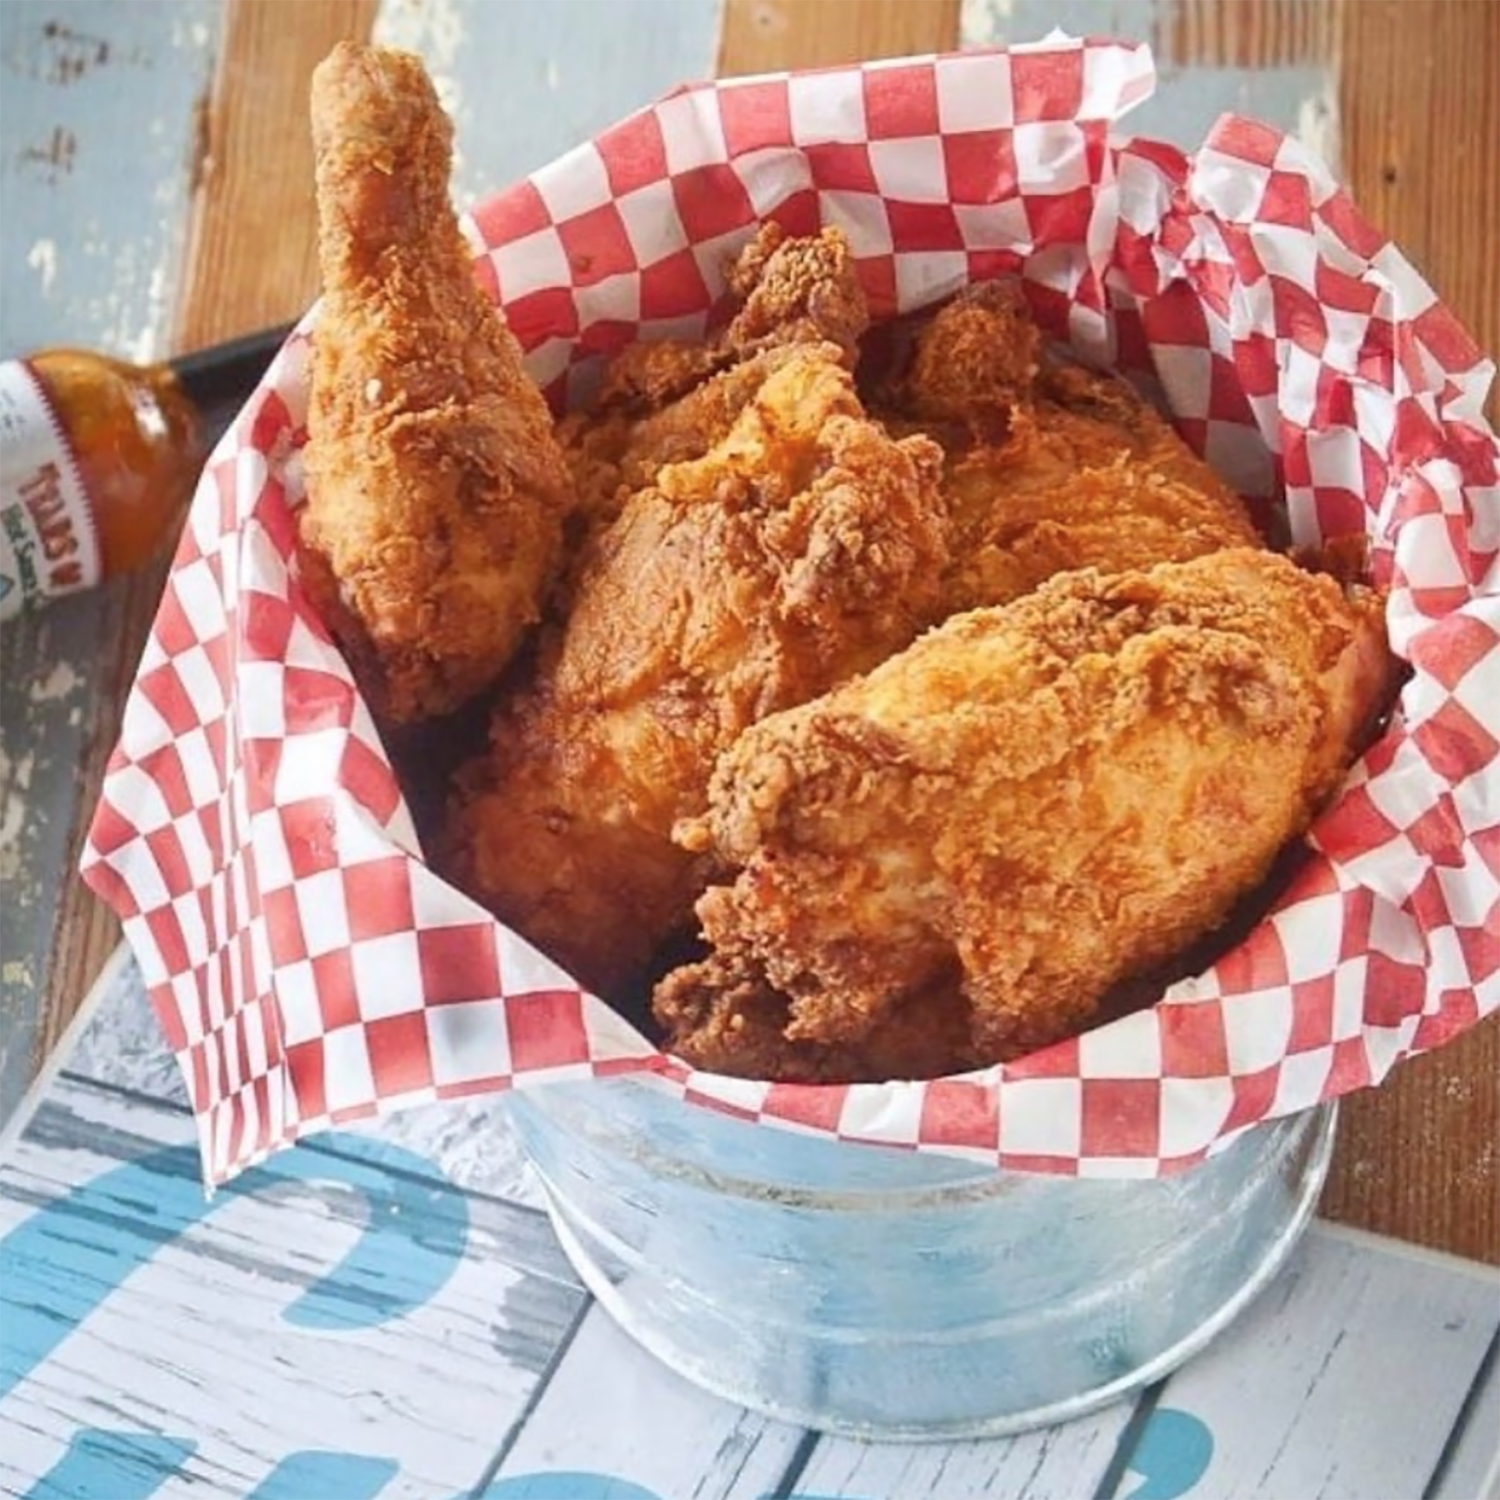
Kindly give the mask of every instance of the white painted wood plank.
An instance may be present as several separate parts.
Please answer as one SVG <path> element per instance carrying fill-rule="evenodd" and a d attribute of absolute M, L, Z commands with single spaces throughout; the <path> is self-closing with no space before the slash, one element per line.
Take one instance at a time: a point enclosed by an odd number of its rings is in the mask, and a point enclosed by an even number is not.
<path fill-rule="evenodd" d="M 248 1494 L 292 1452 L 318 1449 L 346 1456 L 345 1481 L 375 1462 L 384 1476 L 381 1498 L 456 1495 L 480 1480 L 584 1301 L 539 1214 L 459 1194 L 425 1161 L 381 1144 L 339 1135 L 279 1158 L 242 1192 L 228 1191 L 203 1215 L 193 1128 L 186 1115 L 64 1077 L 37 1115 L 0 1178 L 0 1289 L 5 1337 L 0 1343 L 0 1490 L 22 1493 L 91 1428 L 180 1441 L 192 1447 L 179 1476 L 151 1494 Z"/>
<path fill-rule="evenodd" d="M 1208 1430 L 1212 1457 L 1193 1500 L 1254 1500 L 1284 1496 L 1307 1500 L 1416 1500 L 1424 1491 L 1500 1320 L 1500 1272 L 1452 1258 L 1404 1253 L 1372 1238 L 1318 1227 L 1314 1228 L 1292 1263 L 1229 1334 L 1168 1382 L 1157 1409 L 1179 1411 Z M 1135 1492 L 1128 1478 L 1117 1491 L 1124 1498 Z"/>
<path fill-rule="evenodd" d="M 607 1475 L 666 1500 L 754 1500 L 775 1492 L 803 1437 L 802 1430 L 769 1420 L 702 1392 L 635 1347 L 596 1302 L 588 1310 L 531 1415 L 496 1473 L 499 1480 L 555 1470 Z"/>
<path fill-rule="evenodd" d="M 823 1438 L 796 1483 L 796 1491 L 827 1500 L 837 1497 L 940 1496 L 944 1500 L 1072 1500 L 1091 1495 L 1106 1472 L 1135 1403 L 1127 1400 L 1090 1417 L 1044 1431 L 1012 1438 L 941 1445 L 870 1445 L 846 1439 Z"/>
<path fill-rule="evenodd" d="M 1429 1500 L 1500 1500 L 1500 1363 L 1492 1359 L 1471 1396 L 1463 1428 Z"/>

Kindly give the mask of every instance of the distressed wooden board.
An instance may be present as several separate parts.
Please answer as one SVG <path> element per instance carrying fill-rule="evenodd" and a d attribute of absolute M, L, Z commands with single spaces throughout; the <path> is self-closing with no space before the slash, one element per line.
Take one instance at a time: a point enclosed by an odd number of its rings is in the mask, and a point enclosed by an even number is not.
<path fill-rule="evenodd" d="M 1448 1257 L 1398 1253 L 1390 1243 L 1337 1229 L 1315 1229 L 1285 1272 L 1219 1342 L 1141 1400 L 1059 1428 L 989 1443 L 873 1447 L 831 1438 L 818 1444 L 800 1479 L 801 1488 L 819 1495 L 937 1495 L 958 1500 L 1024 1495 L 1029 1500 L 1150 1496 L 1154 1500 L 1236 1500 L 1240 1497 L 1296 1496 L 1298 1500 L 1369 1500 L 1425 1496 L 1452 1438 L 1456 1457 L 1447 1466 L 1445 1490 L 1457 1499 L 1471 1475 L 1483 1475 L 1491 1385 L 1484 1363 L 1500 1333 L 1500 1275 Z"/>
<path fill-rule="evenodd" d="M 607 1474 L 665 1500 L 750 1500 L 775 1492 L 796 1458 L 805 1433 L 708 1396 L 638 1350 L 596 1302 L 584 1316 L 523 1428 L 516 1434 L 496 1472 L 501 1479 L 538 1471 L 567 1470 Z"/>
<path fill-rule="evenodd" d="M 1430 1500 L 1491 1500 L 1500 1495 L 1500 1337 L 1492 1345 L 1486 1367 L 1472 1392 L 1462 1428 L 1455 1432 L 1431 1485 Z"/>
<path fill-rule="evenodd" d="M 1285 1495 L 1315 1500 L 1369 1500 L 1369 1496 L 1422 1496 L 1500 1327 L 1500 1273 L 1449 1258 L 1413 1253 L 1397 1262 L 1380 1254 L 1370 1238 L 1325 1229 L 1253 1307 L 1231 1338 L 1211 1348 L 1166 1385 L 1160 1404 L 1191 1415 L 1213 1435 L 1205 1493 L 1228 1500 Z M 1247 1380 L 1247 1350 L 1275 1376 Z"/>
<path fill-rule="evenodd" d="M 718 72 L 725 77 L 785 69 L 829 66 L 870 59 L 951 50 L 958 38 L 959 0 L 726 0 Z"/>
<path fill-rule="evenodd" d="M 620 95 L 635 103 L 675 80 L 694 56 L 709 57 L 718 0 L 637 0 L 631 4 L 480 5 L 479 0 L 383 0 L 226 0 L 161 0 L 150 8 L 62 1 L 54 5 L 0 5 L 0 62 L 6 139 L 35 144 L 24 168 L 57 178 L 64 191 L 100 156 L 78 133 L 71 155 L 16 78 L 73 99 L 88 53 L 28 61 L 27 27 L 111 23 L 138 38 L 168 15 L 208 18 L 167 31 L 170 45 L 204 50 L 195 65 L 110 73 L 111 103 L 136 125 L 187 79 L 206 79 L 208 39 L 223 38 L 212 95 L 198 115 L 197 150 L 169 150 L 173 132 L 107 131 L 98 146 L 182 165 L 159 194 L 191 181 L 199 188 L 189 269 L 175 320 L 175 343 L 191 344 L 301 309 L 310 295 L 311 210 L 302 119 L 307 72 L 334 37 L 370 29 L 422 51 L 453 98 L 459 117 L 461 197 L 485 183 L 486 151 L 512 172 L 549 153 L 547 131 L 567 145 Z M 1500 97 L 1490 84 L 1500 66 L 1500 5 L 1335 4 L 1333 0 L 1200 0 L 1107 3 L 965 0 L 965 36 L 1063 25 L 1151 34 L 1162 56 L 1165 124 L 1192 134 L 1221 104 L 1295 122 L 1325 150 L 1338 140 L 1357 196 L 1412 252 L 1484 343 L 1500 343 L 1500 283 L 1493 275 L 1492 245 L 1500 241 Z M 0 716 L 9 768 L 0 760 L 0 833 L 10 793 L 40 786 L 40 745 L 78 775 L 29 799 L 43 809 L 26 833 L 53 852 L 18 868 L 0 908 L 0 954 L 7 967 L 0 1009 L 0 1119 L 69 1016 L 114 941 L 115 923 L 68 877 L 158 581 L 157 577 L 61 608 L 0 640 Z M 1381 1094 L 1354 1100 L 1328 1207 L 1343 1217 L 1500 1261 L 1500 1196 L 1494 1190 L 1500 1103 L 1490 1081 L 1500 1069 L 1500 1024 L 1491 1023 L 1440 1056 L 1406 1067 Z M 732 73 L 950 46 L 959 38 L 960 0 L 726 0 L 718 67 Z M 55 259 L 54 289 L 73 264 L 18 231 L 7 213 L 0 320 L 25 305 Z M 157 347 L 167 347 L 176 277 L 146 279 Z M 96 194 L 112 225 L 143 206 L 137 194 Z M 90 302 L 91 312 L 135 339 L 144 327 Z M 9 208 L 23 157 L 0 163 Z M 11 727 L 45 711 L 45 732 Z M 23 262 L 28 277 L 19 301 L 10 290 Z M 150 219 L 180 234 L 186 217 Z M 32 692 L 60 706 L 27 704 Z M 1444 147 L 1458 133 L 1466 149 Z"/>
<path fill-rule="evenodd" d="M 540 1213 L 448 1181 L 444 1162 L 368 1136 L 331 1135 L 287 1153 L 206 1207 L 196 1175 L 191 1122 L 180 1107 L 63 1074 L 0 1173 L 0 1492 L 41 1500 L 230 1494 L 284 1500 L 483 1496 L 487 1500 L 666 1500 L 769 1496 L 862 1500 L 899 1496 L 1226 1500 L 1237 1495 L 1476 1500 L 1494 1467 L 1495 1371 L 1475 1380 L 1500 1340 L 1500 1275 L 1342 1230 L 1315 1229 L 1284 1276 L 1211 1350 L 1144 1397 L 1048 1432 L 949 1445 L 868 1445 L 814 1435 L 758 1417 L 692 1388 L 635 1347 L 579 1289 Z"/>
<path fill-rule="evenodd" d="M 1009 1500 L 1018 1495 L 1030 1500 L 1070 1500 L 1094 1493 L 1111 1466 L 1136 1404 L 1127 1400 L 1096 1415 L 1042 1432 L 1023 1434 L 1013 1438 L 940 1445 L 872 1445 L 841 1438 L 822 1438 L 799 1477 L 799 1489 L 818 1496 L 942 1496 L 946 1500 Z"/>
<path fill-rule="evenodd" d="M 455 1190 L 429 1161 L 368 1138 L 337 1136 L 283 1158 L 258 1178 L 204 1205 L 192 1124 L 185 1112 L 67 1077 L 56 1084 L 0 1177 L 0 1292 L 6 1306 L 0 1356 L 0 1488 L 20 1494 L 91 1430 L 158 1434 L 188 1446 L 166 1495 L 205 1485 L 211 1494 L 244 1494 L 289 1453 L 330 1448 L 387 1465 L 390 1496 L 456 1493 L 479 1482 L 584 1301 L 540 1213 Z"/>
<path fill-rule="evenodd" d="M 188 173 L 197 104 L 210 79 L 221 11 L 215 0 L 170 0 L 148 7 L 123 8 L 94 0 L 62 0 L 54 5 L 0 5 L 0 106 L 4 124 L 0 172 L 5 211 L 0 233 L 0 358 L 48 344 L 78 343 L 134 359 L 162 352 L 170 301 L 182 267 L 190 199 Z M 59 976 L 53 964 L 61 895 L 74 886 L 81 762 L 91 767 L 85 780 L 96 785 L 104 746 L 95 726 L 108 717 L 126 673 L 111 652 L 120 646 L 128 588 L 73 598 L 6 626 L 0 640 L 0 949 L 0 1121 L 14 1104 L 43 1051 L 64 1024 L 74 976 Z M 91 912 L 70 935 L 111 946 L 111 923 Z"/>

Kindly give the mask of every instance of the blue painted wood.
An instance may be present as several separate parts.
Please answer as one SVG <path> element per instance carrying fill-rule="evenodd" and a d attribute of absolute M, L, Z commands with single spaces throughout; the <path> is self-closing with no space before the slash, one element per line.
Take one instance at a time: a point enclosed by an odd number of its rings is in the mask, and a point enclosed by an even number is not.
<path fill-rule="evenodd" d="M 0 4 L 0 109 L 6 150 L 0 156 L 0 187 L 5 209 L 0 255 L 0 358 L 43 345 L 77 341 L 131 358 L 161 353 L 186 238 L 195 104 L 209 87 L 222 18 L 220 0 L 164 0 L 124 6 L 104 0 Z"/>
<path fill-rule="evenodd" d="M 192 1121 L 185 1111 L 64 1075 L 56 1082 L 0 1177 L 0 1493 L 59 1496 L 175 1493 L 174 1473 L 214 1495 L 370 1494 L 456 1496 L 480 1484 L 508 1427 L 515 1425 L 585 1300 L 539 1213 L 456 1189 L 435 1162 L 369 1136 L 325 1135 L 314 1145 L 283 1154 L 208 1203 L 201 1189 Z"/>
<path fill-rule="evenodd" d="M 544 164 L 682 82 L 710 77 L 714 69 L 721 0 L 549 0 L 545 5 L 519 0 L 383 0 L 374 30 L 375 40 L 420 52 L 433 74 L 441 99 L 455 120 L 455 197 L 464 208 Z"/>

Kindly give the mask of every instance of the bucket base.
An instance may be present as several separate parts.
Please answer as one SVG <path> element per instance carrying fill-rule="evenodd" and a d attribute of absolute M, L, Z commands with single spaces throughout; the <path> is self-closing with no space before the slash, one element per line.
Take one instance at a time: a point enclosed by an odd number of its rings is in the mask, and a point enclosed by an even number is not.
<path fill-rule="evenodd" d="M 673 1267 L 605 1228 L 575 1194 L 559 1193 L 545 1160 L 534 1159 L 557 1238 L 580 1280 L 627 1335 L 678 1375 L 714 1395 L 779 1421 L 871 1442 L 937 1442 L 1003 1436 L 1069 1421 L 1109 1405 L 1177 1370 L 1239 1316 L 1283 1267 L 1313 1217 L 1332 1154 L 1334 1112 L 1329 1109 L 1274 1128 L 1278 1145 L 1247 1151 L 1248 1171 L 1237 1192 L 1222 1197 L 1165 1258 L 1141 1266 L 1136 1277 L 1014 1308 L 992 1290 L 1013 1287 L 1023 1268 L 1003 1260 L 971 1267 L 974 1319 L 932 1319 L 927 1300 L 897 1293 L 882 1311 L 883 1321 L 844 1318 L 839 1294 L 784 1264 L 784 1287 L 748 1289 L 727 1277 L 712 1285 L 671 1274 Z M 1057 1259 L 1067 1261 L 1068 1224 L 1061 1224 Z M 936 1262 L 931 1272 L 935 1287 L 954 1273 Z M 673 1224 L 662 1224 L 662 1246 L 672 1239 Z"/>

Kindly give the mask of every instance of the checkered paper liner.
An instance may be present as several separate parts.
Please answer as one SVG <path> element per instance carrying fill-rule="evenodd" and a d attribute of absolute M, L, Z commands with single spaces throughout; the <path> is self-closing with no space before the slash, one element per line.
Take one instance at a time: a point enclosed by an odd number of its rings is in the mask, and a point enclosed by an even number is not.
<path fill-rule="evenodd" d="M 1299 543 L 1365 531 L 1389 599 L 1390 639 L 1413 669 L 1394 722 L 1311 832 L 1312 858 L 1250 938 L 1150 1008 L 1006 1066 L 941 1081 L 847 1086 L 784 1086 L 697 1073 L 659 1052 L 606 1005 L 429 869 L 365 702 L 295 578 L 292 510 L 301 497 L 309 314 L 213 456 L 200 485 L 130 700 L 83 861 L 86 880 L 118 909 L 192 1093 L 209 1181 L 220 1181 L 301 1134 L 389 1109 L 518 1086 L 620 1074 L 762 1124 L 1080 1176 L 1156 1176 L 1202 1159 L 1248 1127 L 1378 1081 L 1399 1058 L 1437 1046 L 1500 1005 L 1500 448 L 1480 412 L 1493 370 L 1407 262 L 1364 221 L 1321 163 L 1271 128 L 1227 116 L 1193 157 L 1154 142 L 1113 142 L 1110 128 L 1154 83 L 1145 47 L 1055 38 L 1039 45 L 682 88 L 481 206 L 469 222 L 479 274 L 500 300 L 537 376 L 559 402 L 579 395 L 606 354 L 631 340 L 700 333 L 722 289 L 722 265 L 766 216 L 799 233 L 836 223 L 849 235 L 876 317 L 925 306 L 976 279 L 1018 273 L 1040 323 L 1086 359 L 1116 366 L 1161 392 L 1186 437 L 1264 508 L 1281 505 Z"/>

